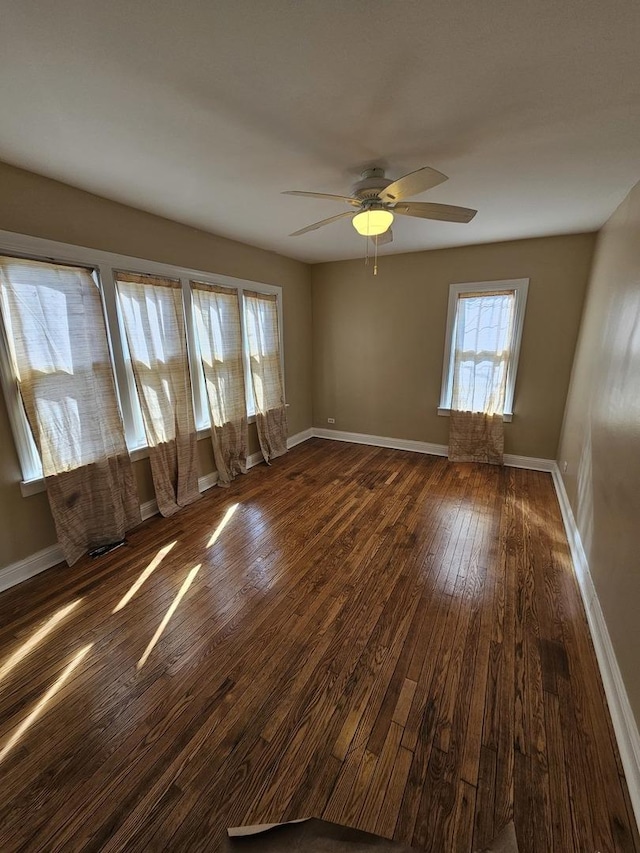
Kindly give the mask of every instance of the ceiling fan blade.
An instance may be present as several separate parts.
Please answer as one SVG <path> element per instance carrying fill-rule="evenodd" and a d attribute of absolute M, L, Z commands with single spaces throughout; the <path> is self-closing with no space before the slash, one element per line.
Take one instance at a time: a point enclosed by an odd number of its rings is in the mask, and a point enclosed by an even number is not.
<path fill-rule="evenodd" d="M 289 236 L 299 236 L 324 226 L 345 217 L 352 217 L 353 215 L 352 211 L 347 211 L 312 224 L 290 234 Z"/>
<path fill-rule="evenodd" d="M 402 202 L 392 208 L 394 214 L 404 215 L 426 219 L 452 222 L 467 223 L 473 219 L 477 212 L 477 210 L 457 206 L 434 203 L 407 202 Z"/>
<path fill-rule="evenodd" d="M 417 195 L 442 183 L 449 178 L 442 173 L 429 167 L 423 167 L 400 178 L 379 192 L 378 197 L 382 200 L 388 202 L 394 202 Z"/>
<path fill-rule="evenodd" d="M 353 206 L 360 206 L 361 202 L 359 199 L 339 195 L 302 191 L 284 191 L 282 194 L 315 198 L 345 202 Z"/>
<path fill-rule="evenodd" d="M 377 245 L 380 246 L 393 242 L 393 233 L 391 228 L 390 228 L 382 234 L 378 235 L 377 240 Z M 376 240 L 376 236 L 368 238 L 375 244 Z"/>

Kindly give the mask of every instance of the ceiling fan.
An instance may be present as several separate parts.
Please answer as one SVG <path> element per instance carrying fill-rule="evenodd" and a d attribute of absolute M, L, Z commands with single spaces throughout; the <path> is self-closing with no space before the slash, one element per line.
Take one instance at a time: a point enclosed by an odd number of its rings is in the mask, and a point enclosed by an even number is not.
<path fill-rule="evenodd" d="M 302 191 L 284 191 L 285 194 L 338 201 L 348 204 L 352 209 L 330 217 L 293 232 L 290 236 L 299 236 L 346 217 L 351 217 L 353 226 L 360 235 L 376 238 L 376 243 L 390 243 L 393 239 L 391 227 L 395 214 L 425 219 L 465 223 L 470 222 L 476 214 L 477 210 L 451 205 L 406 201 L 410 197 L 426 191 L 448 180 L 447 176 L 430 167 L 423 167 L 396 180 L 387 179 L 382 168 L 371 168 L 364 171 L 360 180 L 353 187 L 351 196 Z"/>

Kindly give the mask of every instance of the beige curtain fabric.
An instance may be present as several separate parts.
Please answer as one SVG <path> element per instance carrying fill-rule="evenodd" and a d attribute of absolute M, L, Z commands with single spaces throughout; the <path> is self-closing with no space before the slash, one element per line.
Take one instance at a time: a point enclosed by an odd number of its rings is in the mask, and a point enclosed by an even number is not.
<path fill-rule="evenodd" d="M 10 354 L 24 407 L 41 459 L 48 497 L 59 541 L 70 565 L 90 549 L 120 541 L 127 530 L 140 522 L 139 502 L 117 401 L 99 290 L 90 270 L 81 268 L 2 257 L 0 261 L 0 289 L 2 312 Z"/>
<path fill-rule="evenodd" d="M 244 296 L 246 329 L 248 344 L 253 395 L 256 412 L 256 422 L 260 446 L 264 457 L 267 462 L 286 453 L 288 430 L 281 365 L 277 301 L 275 295 L 244 291 Z"/>
<path fill-rule="evenodd" d="M 454 461 L 471 461 L 503 464 L 504 442 L 504 422 L 503 417 L 508 365 L 510 356 L 515 300 L 514 291 L 460 295 L 458 299 L 454 331 L 452 359 L 453 374 L 451 411 L 449 437 L 449 460 Z"/>
<path fill-rule="evenodd" d="M 181 283 L 175 280 L 118 272 L 116 277 L 120 306 L 149 449 L 152 475 L 159 510 L 163 516 L 169 516 L 198 498 L 197 435 L 195 426 L 186 342 Z"/>
<path fill-rule="evenodd" d="M 504 443 L 503 415 L 489 415 L 482 413 L 451 411 L 450 415 L 449 442 L 449 460 L 458 462 L 467 461 L 503 465 Z"/>
<path fill-rule="evenodd" d="M 196 330 L 204 373 L 211 423 L 211 435 L 214 457 L 219 478 L 218 485 L 227 486 L 237 474 L 246 473 L 248 438 L 245 382 L 239 296 L 237 290 L 191 281 Z"/>

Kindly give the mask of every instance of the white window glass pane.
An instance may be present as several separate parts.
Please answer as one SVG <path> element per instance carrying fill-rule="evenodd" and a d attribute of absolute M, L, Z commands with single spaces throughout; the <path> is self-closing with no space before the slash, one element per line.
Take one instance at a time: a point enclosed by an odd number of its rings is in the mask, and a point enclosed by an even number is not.
<path fill-rule="evenodd" d="M 513 292 L 498 294 L 463 296 L 458 298 L 454 331 L 454 341 L 452 349 L 452 408 L 463 411 L 495 413 L 503 411 L 506 382 L 513 327 L 515 296 Z"/>

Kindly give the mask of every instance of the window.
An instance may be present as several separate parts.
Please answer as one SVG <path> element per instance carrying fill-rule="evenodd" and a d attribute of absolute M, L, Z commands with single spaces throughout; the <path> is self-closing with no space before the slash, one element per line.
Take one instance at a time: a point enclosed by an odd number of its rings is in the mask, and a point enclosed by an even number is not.
<path fill-rule="evenodd" d="M 284 401 L 284 393 L 282 379 L 282 367 L 280 357 L 280 340 L 277 304 L 274 296 L 245 291 L 243 296 L 245 327 L 245 354 L 252 379 L 248 384 L 251 390 L 252 405 L 260 414 L 281 407 Z"/>
<path fill-rule="evenodd" d="M 116 447 L 120 443 L 124 452 L 122 426 L 117 409 L 112 371 L 99 291 L 91 269 L 0 256 L 0 301 L 6 337 L 6 348 L 14 379 L 17 410 L 22 419 L 19 442 L 26 451 L 24 468 L 33 477 L 63 473 L 92 464 L 103 456 L 106 448 Z M 38 440 L 41 456 L 35 446 L 34 435 Z"/>
<path fill-rule="evenodd" d="M 188 432 L 194 432 L 193 403 L 190 380 L 181 285 L 180 280 L 117 272 L 116 277 L 120 307 L 139 401 L 142 411 L 147 443 L 153 447 L 175 440 L 179 423 Z"/>
<path fill-rule="evenodd" d="M 199 438 L 209 435 L 210 423 L 207 396 L 192 304 L 192 281 L 230 289 L 236 292 L 241 306 L 243 290 L 256 291 L 273 296 L 281 329 L 281 287 L 158 263 L 6 232 L 0 231 L 0 254 L 35 261 L 46 260 L 52 268 L 81 268 L 99 295 L 103 334 L 106 327 L 109 358 L 108 369 L 115 376 L 117 398 L 124 424 L 127 446 L 134 460 L 149 454 L 140 400 L 137 389 L 127 335 L 135 329 L 135 308 L 131 302 L 127 327 L 116 284 L 117 270 L 128 270 L 127 276 L 148 280 L 148 276 L 173 281 L 182 296 L 176 303 L 176 310 L 181 310 L 192 389 L 191 405 Z M 27 495 L 43 490 L 41 461 L 28 423 L 19 389 L 15 361 L 12 355 L 13 333 L 6 308 L 0 321 L 0 376 L 23 475 L 22 493 Z M 250 386 L 248 347 L 244 315 L 241 310 L 242 341 L 245 354 L 245 383 Z M 247 395 L 251 402 L 248 414 L 255 415 L 252 395 Z M 279 356 L 282 364 L 283 352 L 281 339 Z"/>
<path fill-rule="evenodd" d="M 191 282 L 196 335 L 201 357 L 201 374 L 205 383 L 209 404 L 209 411 L 216 427 L 222 428 L 227 423 L 237 423 L 247 416 L 246 376 L 239 292 L 233 289 L 196 282 Z"/>
<path fill-rule="evenodd" d="M 471 411 L 483 410 L 479 401 L 489 400 L 504 386 L 506 373 L 506 387 L 504 403 L 504 416 L 507 421 L 512 418 L 516 376 L 529 279 L 515 280 L 457 284 L 452 284 L 450 288 L 441 397 L 438 413 L 446 416 L 451 409 L 455 384 L 458 398 L 456 407 Z"/>

